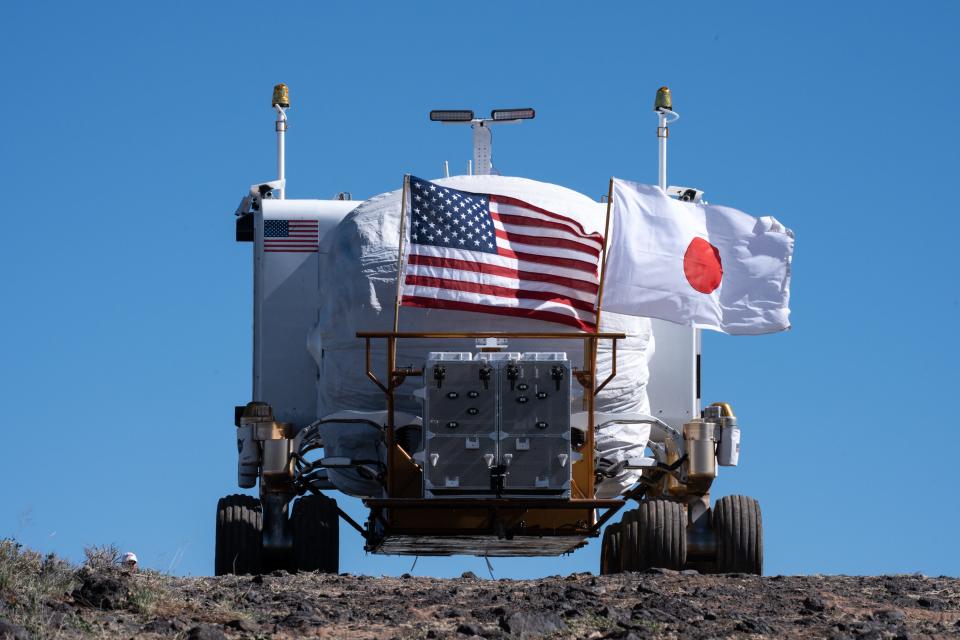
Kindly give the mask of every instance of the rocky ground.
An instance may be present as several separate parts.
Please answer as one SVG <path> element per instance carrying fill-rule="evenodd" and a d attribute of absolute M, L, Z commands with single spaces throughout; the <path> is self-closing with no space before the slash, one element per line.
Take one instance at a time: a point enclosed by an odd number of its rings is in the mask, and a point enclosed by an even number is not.
<path fill-rule="evenodd" d="M 469 573 L 458 579 L 276 573 L 271 575 L 211 578 L 177 578 L 151 572 L 128 574 L 116 568 L 110 553 L 93 553 L 85 566 L 78 568 L 52 557 L 42 557 L 5 540 L 0 545 L 0 638 L 179 638 L 199 640 L 230 638 L 681 638 L 762 637 L 831 638 L 960 638 L 960 579 L 909 575 L 868 577 L 704 575 L 657 570 L 645 573 L 598 577 L 587 573 L 530 580 L 486 580 Z"/>

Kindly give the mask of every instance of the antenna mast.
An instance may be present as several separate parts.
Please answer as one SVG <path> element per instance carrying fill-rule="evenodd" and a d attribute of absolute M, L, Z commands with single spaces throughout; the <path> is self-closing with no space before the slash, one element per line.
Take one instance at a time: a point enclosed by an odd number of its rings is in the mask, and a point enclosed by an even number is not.
<path fill-rule="evenodd" d="M 668 87 L 662 86 L 656 93 L 654 109 L 658 116 L 658 127 L 657 132 L 659 147 L 658 185 L 667 194 L 667 142 L 669 135 L 669 125 L 679 119 L 679 115 L 672 110 L 672 96 Z M 689 334 L 692 356 L 691 362 L 693 383 L 691 417 L 699 415 L 701 402 L 700 395 L 701 343 L 700 328 L 689 328 Z M 695 195 L 688 197 L 681 196 L 682 201 L 696 199 Z M 694 192 L 697 190 L 688 190 Z"/>
<path fill-rule="evenodd" d="M 279 186 L 279 199 L 285 199 L 286 194 L 285 181 L 285 133 L 287 129 L 287 124 L 286 109 L 290 108 L 289 91 L 287 85 L 281 83 L 274 86 L 272 101 L 272 106 L 277 112 L 277 119 L 275 125 L 277 136 L 277 169 Z"/>
<path fill-rule="evenodd" d="M 678 120 L 680 116 L 672 110 L 672 99 L 669 87 L 664 86 L 657 90 L 654 109 L 658 115 L 658 126 L 657 133 L 659 144 L 658 186 L 666 193 L 667 187 L 667 142 L 669 135 L 669 124 Z"/>

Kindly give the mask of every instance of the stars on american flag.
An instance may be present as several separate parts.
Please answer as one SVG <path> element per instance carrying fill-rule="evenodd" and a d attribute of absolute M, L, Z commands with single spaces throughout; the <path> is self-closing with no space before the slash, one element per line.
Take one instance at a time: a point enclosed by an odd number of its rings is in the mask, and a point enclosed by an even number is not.
<path fill-rule="evenodd" d="M 418 244 L 485 252 L 494 254 L 498 253 L 495 229 L 487 196 L 444 187 L 411 176 L 410 182 L 412 215 L 411 242 Z"/>

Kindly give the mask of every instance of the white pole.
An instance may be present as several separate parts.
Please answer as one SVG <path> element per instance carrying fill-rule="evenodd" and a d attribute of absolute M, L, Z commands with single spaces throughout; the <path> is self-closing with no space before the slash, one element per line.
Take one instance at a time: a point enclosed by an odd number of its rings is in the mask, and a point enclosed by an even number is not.
<path fill-rule="evenodd" d="M 669 133 L 669 129 L 667 125 L 667 114 L 663 109 L 657 111 L 659 124 L 658 124 L 659 158 L 658 184 L 662 190 L 666 191 L 667 185 L 667 141 Z"/>
<path fill-rule="evenodd" d="M 491 146 L 492 136 L 487 121 L 483 120 L 475 120 L 472 125 L 473 133 L 473 170 L 476 175 L 490 175 L 492 166 L 492 153 Z"/>
<path fill-rule="evenodd" d="M 274 105 L 277 112 L 276 130 L 277 134 L 277 166 L 278 180 L 280 183 L 280 195 L 279 199 L 285 199 L 286 194 L 285 181 L 285 134 L 287 127 L 287 119 L 285 109 L 278 105 Z"/>
<path fill-rule="evenodd" d="M 668 87 L 661 87 L 656 96 L 655 107 L 658 117 L 658 128 L 657 132 L 659 147 L 658 185 L 666 193 L 667 185 L 667 140 L 669 136 L 669 129 L 668 124 L 677 120 L 680 116 L 672 110 L 672 99 Z M 699 415 L 701 402 L 699 384 L 700 375 L 701 341 L 700 329 L 690 327 L 689 334 L 691 349 L 690 371 L 692 388 L 690 392 L 692 401 L 691 412 L 691 418 Z"/>

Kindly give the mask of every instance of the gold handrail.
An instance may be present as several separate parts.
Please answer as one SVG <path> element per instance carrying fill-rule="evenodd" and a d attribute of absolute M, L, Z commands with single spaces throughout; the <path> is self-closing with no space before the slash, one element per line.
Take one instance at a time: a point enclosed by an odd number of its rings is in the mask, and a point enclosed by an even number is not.
<path fill-rule="evenodd" d="M 356 337 L 361 338 L 396 338 L 400 339 L 417 338 L 443 339 L 498 337 L 522 339 L 581 339 L 585 338 L 608 339 L 625 339 L 627 334 L 621 333 L 555 332 L 504 332 L 500 331 L 480 332 L 398 332 L 386 331 L 384 332 L 357 332 Z"/>
<path fill-rule="evenodd" d="M 505 332 L 501 331 L 449 332 L 414 332 L 379 331 L 375 332 L 357 332 L 356 337 L 365 340 L 365 360 L 367 377 L 385 394 L 387 402 L 387 427 L 386 431 L 387 459 L 387 496 L 393 496 L 392 458 L 393 454 L 395 419 L 394 413 L 395 401 L 394 392 L 411 372 L 407 369 L 396 369 L 396 343 L 398 339 L 454 339 L 487 338 L 539 339 L 557 340 L 568 339 L 580 339 L 584 342 L 583 369 L 574 371 L 576 378 L 584 388 L 584 398 L 588 415 L 588 421 L 585 446 L 585 456 L 588 469 L 592 469 L 595 440 L 594 426 L 595 397 L 617 374 L 617 341 L 626 338 L 625 333 L 551 332 Z M 598 340 L 612 340 L 612 359 L 610 375 L 599 385 L 595 387 L 596 354 Z M 371 343 L 372 339 L 386 339 L 387 375 L 386 384 L 377 377 L 371 366 Z M 585 495 L 593 496 L 593 475 L 589 473 Z"/>

